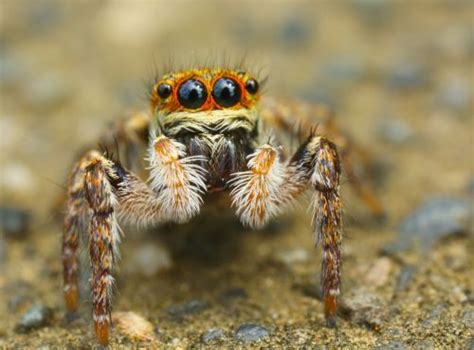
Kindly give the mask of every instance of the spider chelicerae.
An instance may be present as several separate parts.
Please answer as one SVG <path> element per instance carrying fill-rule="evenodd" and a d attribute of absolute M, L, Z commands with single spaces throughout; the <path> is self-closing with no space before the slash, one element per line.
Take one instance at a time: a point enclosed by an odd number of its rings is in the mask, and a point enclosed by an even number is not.
<path fill-rule="evenodd" d="M 380 206 L 368 187 L 359 180 L 353 158 L 365 159 L 364 152 L 338 129 L 328 108 L 303 103 L 283 102 L 261 96 L 261 83 L 246 70 L 239 68 L 199 68 L 169 73 L 156 80 L 150 94 L 150 111 L 135 114 L 116 123 L 102 139 L 104 145 L 115 143 L 126 150 L 121 162 L 103 152 L 96 150 L 87 151 L 75 164 L 69 179 L 63 237 L 64 298 L 69 313 L 77 310 L 79 299 L 79 242 L 82 235 L 88 237 L 91 274 L 92 310 L 96 336 L 100 344 L 108 345 L 111 320 L 113 273 L 120 240 L 119 222 L 123 220 L 144 225 L 154 225 L 165 222 L 183 223 L 198 215 L 201 206 L 211 192 L 226 196 L 243 224 L 252 228 L 260 228 L 281 212 L 300 195 L 310 189 L 314 194 L 312 201 L 314 234 L 322 249 L 322 279 L 324 310 L 327 325 L 334 326 L 341 281 L 341 246 L 343 231 L 340 193 L 341 171 L 343 167 L 350 182 L 375 215 L 381 214 Z M 296 147 L 292 147 L 292 141 L 306 133 L 305 137 Z M 338 146 L 327 138 L 321 135 L 329 136 Z M 143 159 L 149 165 L 143 167 Z M 148 176 L 148 182 L 141 179 Z"/>

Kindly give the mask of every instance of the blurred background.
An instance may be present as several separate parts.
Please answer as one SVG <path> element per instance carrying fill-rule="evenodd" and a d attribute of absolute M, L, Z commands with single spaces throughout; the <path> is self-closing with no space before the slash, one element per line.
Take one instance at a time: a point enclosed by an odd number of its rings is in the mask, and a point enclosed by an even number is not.
<path fill-rule="evenodd" d="M 130 112 L 147 108 L 146 84 L 167 61 L 192 63 L 197 55 L 247 55 L 250 68 L 262 69 L 268 76 L 267 95 L 327 104 L 335 111 L 339 125 L 372 153 L 379 164 L 374 185 L 387 213 L 387 223 L 377 225 L 348 187 L 343 188 L 347 227 L 344 248 L 344 308 L 338 333 L 324 328 L 318 291 L 319 251 L 313 247 L 309 216 L 303 206 L 296 213 L 304 218 L 295 224 L 277 223 L 278 232 L 244 233 L 238 240 L 238 252 L 216 264 L 189 258 L 189 251 L 174 253 L 154 235 L 126 228 L 114 310 L 137 313 L 153 331 L 140 339 L 117 329 L 112 344 L 128 347 L 132 338 L 152 347 L 234 346 L 239 342 L 253 344 L 243 325 L 252 325 L 266 346 L 302 346 L 405 348 L 473 347 L 474 302 L 472 221 L 474 185 L 473 164 L 473 58 L 474 52 L 473 3 L 467 0 L 419 1 L 354 0 L 350 1 L 69 1 L 23 1 L 3 0 L 0 4 L 0 222 L 0 315 L 0 347 L 88 348 L 93 342 L 86 290 L 81 318 L 72 325 L 63 321 L 60 244 L 61 228 L 51 211 L 64 189 L 65 178 L 79 149 L 94 142 L 113 121 Z M 211 246 L 210 255 L 222 246 Z"/>

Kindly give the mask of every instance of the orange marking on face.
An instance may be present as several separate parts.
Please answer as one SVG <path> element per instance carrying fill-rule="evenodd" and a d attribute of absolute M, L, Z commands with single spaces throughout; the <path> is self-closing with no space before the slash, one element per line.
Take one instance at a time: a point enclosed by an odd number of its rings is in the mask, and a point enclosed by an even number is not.
<path fill-rule="evenodd" d="M 155 112 L 158 110 L 168 113 L 183 111 L 194 112 L 221 109 L 235 109 L 246 108 L 250 109 L 256 105 L 260 98 L 260 92 L 258 91 L 254 94 L 248 92 L 245 85 L 248 80 L 253 78 L 246 72 L 218 68 L 216 69 L 209 69 L 196 69 L 178 72 L 166 75 L 159 80 L 154 86 L 151 93 L 151 103 L 152 111 Z M 182 105 L 178 98 L 178 94 L 180 86 L 189 79 L 193 79 L 202 83 L 207 91 L 207 97 L 204 103 L 199 107 L 195 109 L 187 108 Z M 223 107 L 217 103 L 212 95 L 214 85 L 219 79 L 224 77 L 231 79 L 236 82 L 240 89 L 241 95 L 239 102 L 230 107 Z M 165 98 L 161 98 L 157 92 L 161 84 L 168 84 L 172 88 L 172 93 Z"/>

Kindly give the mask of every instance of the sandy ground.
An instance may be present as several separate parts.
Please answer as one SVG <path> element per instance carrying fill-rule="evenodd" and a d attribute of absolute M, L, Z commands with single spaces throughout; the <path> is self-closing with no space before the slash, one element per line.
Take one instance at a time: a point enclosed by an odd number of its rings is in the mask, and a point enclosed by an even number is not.
<path fill-rule="evenodd" d="M 385 224 L 376 223 L 348 186 L 343 187 L 346 221 L 344 248 L 343 305 L 337 329 L 325 329 L 322 306 L 318 296 L 319 249 L 315 248 L 304 203 L 268 229 L 258 233 L 238 230 L 233 223 L 197 223 L 163 232 L 126 229 L 113 307 L 118 319 L 111 341 L 111 348 L 295 348 L 472 349 L 474 320 L 473 240 L 471 223 L 428 246 L 423 241 L 408 251 L 389 250 L 386 245 L 397 240 L 397 227 L 421 202 L 434 196 L 446 196 L 469 201 L 472 216 L 473 180 L 473 68 L 472 5 L 469 1 L 407 2 L 374 1 L 330 2 L 229 2 L 212 3 L 143 1 L 77 2 L 23 1 L 3 0 L 0 4 L 1 121 L 1 204 L 25 209 L 33 215 L 28 234 L 0 237 L 0 348 L 86 349 L 94 346 L 86 282 L 79 320 L 65 322 L 62 296 L 60 245 L 61 227 L 52 210 L 74 156 L 80 148 L 96 139 L 111 121 L 129 111 L 146 107 L 144 80 L 153 79 L 153 60 L 159 68 L 171 55 L 175 61 L 193 60 L 192 50 L 222 52 L 245 51 L 269 76 L 267 94 L 329 103 L 335 108 L 340 124 L 383 163 L 376 189 L 389 217 Z M 33 305 L 45 305 L 53 311 L 46 325 L 22 335 L 14 327 Z M 255 343 L 238 340 L 238 327 L 250 323 L 264 327 L 268 334 Z M 122 312 L 135 312 L 146 324 L 134 340 Z M 204 334 L 213 327 L 221 330 L 217 338 L 209 342 Z"/>

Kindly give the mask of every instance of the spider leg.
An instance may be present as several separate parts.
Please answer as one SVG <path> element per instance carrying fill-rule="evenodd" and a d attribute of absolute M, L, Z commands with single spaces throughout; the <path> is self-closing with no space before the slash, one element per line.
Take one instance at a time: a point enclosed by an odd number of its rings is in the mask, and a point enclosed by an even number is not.
<path fill-rule="evenodd" d="M 234 178 L 230 184 L 232 188 L 231 195 L 233 204 L 237 209 L 237 214 L 243 223 L 254 228 L 261 227 L 280 212 L 285 206 L 311 185 L 315 191 L 313 203 L 314 216 L 313 220 L 316 240 L 321 243 L 323 252 L 322 261 L 322 282 L 324 297 L 324 305 L 326 321 L 328 326 L 335 326 L 336 298 L 340 291 L 342 224 L 342 207 L 339 193 L 341 166 L 335 145 L 324 138 L 312 134 L 298 149 L 287 165 L 282 165 L 276 148 L 268 144 L 261 146 L 249 158 L 248 166 L 249 170 L 234 174 Z"/>
<path fill-rule="evenodd" d="M 322 256 L 321 279 L 323 290 L 324 309 L 327 326 L 332 327 L 336 326 L 336 317 L 337 297 L 340 293 L 341 269 L 342 217 L 342 205 L 339 192 L 341 168 L 340 160 L 335 145 L 324 138 L 317 136 L 310 136 L 306 143 L 302 145 L 291 161 L 300 171 L 309 171 L 311 186 L 316 190 L 313 202 L 313 219 L 316 241 L 321 244 L 323 252 Z"/>
<path fill-rule="evenodd" d="M 341 129 L 331 110 L 324 105 L 307 103 L 300 101 L 296 102 L 285 101 L 285 103 L 269 98 L 265 98 L 262 102 L 263 107 L 260 113 L 264 124 L 274 130 L 280 140 L 291 139 L 299 137 L 300 129 L 305 130 L 310 129 L 312 125 L 318 124 L 318 133 L 327 137 L 335 143 L 340 151 L 340 158 L 345 173 L 351 186 L 366 206 L 372 215 L 378 219 L 383 219 L 385 215 L 384 208 L 369 181 L 365 180 L 374 162 L 373 156 L 370 152 L 355 141 Z"/>
<path fill-rule="evenodd" d="M 109 329 L 111 323 L 112 273 L 118 254 L 118 244 L 120 239 L 117 215 L 145 225 L 164 221 L 186 221 L 199 212 L 202 194 L 206 189 L 203 170 L 195 164 L 199 157 L 186 157 L 184 146 L 161 135 L 152 144 L 150 151 L 150 169 L 151 187 L 134 174 L 123 168 L 120 164 L 108 159 L 96 151 L 91 151 L 78 162 L 74 168 L 70 181 L 64 226 L 63 245 L 64 294 L 67 310 L 72 313 L 77 309 L 79 297 L 78 290 L 79 258 L 79 236 L 88 224 L 89 238 L 89 253 L 92 270 L 91 285 L 94 323 L 96 335 L 101 345 L 108 345 Z"/>

